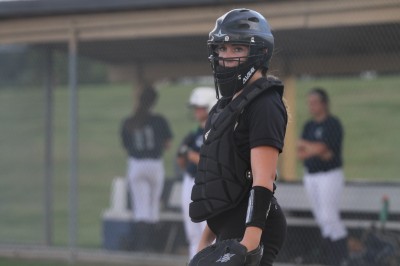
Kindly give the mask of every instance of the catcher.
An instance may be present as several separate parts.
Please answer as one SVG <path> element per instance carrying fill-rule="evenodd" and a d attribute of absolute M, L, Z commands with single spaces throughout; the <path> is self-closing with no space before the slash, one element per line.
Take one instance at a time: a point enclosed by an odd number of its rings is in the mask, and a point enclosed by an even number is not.
<path fill-rule="evenodd" d="M 245 9 L 234 9 L 217 19 L 215 27 L 210 33 L 208 42 L 209 58 L 213 72 L 218 102 L 211 110 L 205 127 L 203 144 L 200 150 L 200 159 L 191 196 L 189 214 L 193 222 L 208 221 L 198 247 L 198 252 L 190 262 L 190 266 L 216 265 L 243 266 L 272 265 L 283 244 L 286 233 L 286 221 L 283 213 L 274 196 L 276 173 L 278 157 L 283 148 L 288 116 L 283 97 L 283 85 L 278 79 L 266 76 L 274 45 L 274 39 L 268 23 L 264 17 L 256 11 Z"/>

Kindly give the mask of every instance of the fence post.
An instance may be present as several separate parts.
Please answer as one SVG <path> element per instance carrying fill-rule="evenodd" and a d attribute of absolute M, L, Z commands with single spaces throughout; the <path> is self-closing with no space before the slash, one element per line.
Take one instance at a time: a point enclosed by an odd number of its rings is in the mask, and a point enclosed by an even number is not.
<path fill-rule="evenodd" d="M 71 253 L 70 258 L 71 262 L 75 262 L 76 258 L 77 232 L 77 219 L 78 197 L 78 123 L 78 105 L 77 76 L 77 59 L 78 41 L 76 29 L 71 24 L 68 49 L 68 79 L 70 95 L 69 104 L 69 119 L 70 139 L 69 143 L 70 153 L 70 163 L 69 168 L 70 172 L 69 202 L 69 245 Z"/>
<path fill-rule="evenodd" d="M 53 228 L 52 224 L 53 216 L 53 204 L 52 206 L 53 198 L 52 190 L 53 168 L 53 91 L 54 87 L 53 66 L 53 52 L 50 47 L 46 47 L 45 54 L 45 111 L 45 130 L 44 134 L 45 138 L 44 173 L 44 235 L 45 245 L 50 246 L 52 245 L 52 240 Z"/>

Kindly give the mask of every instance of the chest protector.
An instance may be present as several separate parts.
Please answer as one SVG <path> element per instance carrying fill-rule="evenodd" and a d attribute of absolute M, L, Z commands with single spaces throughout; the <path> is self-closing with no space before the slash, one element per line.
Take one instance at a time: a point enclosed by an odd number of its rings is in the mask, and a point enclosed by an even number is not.
<path fill-rule="evenodd" d="M 238 151 L 234 141 L 233 135 L 239 115 L 248 104 L 263 92 L 272 89 L 276 89 L 282 96 L 283 92 L 283 85 L 280 81 L 274 80 L 268 80 L 263 78 L 258 80 L 250 86 L 245 88 L 242 93 L 228 104 L 222 109 L 218 109 L 219 103 L 210 111 L 209 121 L 207 123 L 204 136 L 204 142 L 200 150 L 200 159 L 195 180 L 195 184 L 192 189 L 191 200 L 189 211 L 189 215 L 194 222 L 200 222 L 206 220 L 215 216 L 238 205 L 248 193 L 252 185 L 252 179 L 250 158 L 244 158 Z"/>

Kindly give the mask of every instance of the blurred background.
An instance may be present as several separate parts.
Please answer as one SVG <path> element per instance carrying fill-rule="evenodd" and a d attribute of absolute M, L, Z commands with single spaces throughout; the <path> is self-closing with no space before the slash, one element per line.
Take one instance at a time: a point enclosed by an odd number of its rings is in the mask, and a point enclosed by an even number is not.
<path fill-rule="evenodd" d="M 197 86 L 214 86 L 206 44 L 208 35 L 218 17 L 234 8 L 244 7 L 256 10 L 266 17 L 272 28 L 275 39 L 275 48 L 269 72 L 283 80 L 291 116 L 279 167 L 278 194 L 287 213 L 289 229 L 288 238 L 278 260 L 283 264 L 318 264 L 318 232 L 302 187 L 303 167 L 296 157 L 296 143 L 305 121 L 309 119 L 306 96 L 310 89 L 317 86 L 324 87 L 331 97 L 331 111 L 341 119 L 345 131 L 343 151 L 346 185 L 342 201 L 342 215 L 349 232 L 348 249 L 354 257 L 361 257 L 371 251 L 375 259 L 385 247 L 386 264 L 373 265 L 399 265 L 400 203 L 400 34 L 400 2 L 396 0 L 338 0 L 282 1 L 158 0 L 96 0 L 27 0 L 23 1 L 1 0 L 0 8 L 0 265 L 53 265 L 51 260 L 69 261 L 68 264 L 81 265 L 86 261 L 141 265 L 186 265 L 187 248 L 179 208 L 179 194 L 181 175 L 175 161 L 177 149 L 182 139 L 196 124 L 188 107 L 189 94 Z M 129 231 L 130 215 L 129 192 L 117 185 L 126 176 L 126 154 L 119 139 L 122 120 L 131 114 L 143 84 L 151 84 L 159 90 L 159 101 L 154 110 L 164 115 L 169 122 L 173 133 L 172 147 L 163 156 L 166 171 L 161 220 L 154 242 L 156 256 L 146 256 L 119 244 Z M 379 247 L 372 249 L 366 238 L 374 231 L 372 244 Z M 45 260 L 34 264 L 39 258 Z"/>

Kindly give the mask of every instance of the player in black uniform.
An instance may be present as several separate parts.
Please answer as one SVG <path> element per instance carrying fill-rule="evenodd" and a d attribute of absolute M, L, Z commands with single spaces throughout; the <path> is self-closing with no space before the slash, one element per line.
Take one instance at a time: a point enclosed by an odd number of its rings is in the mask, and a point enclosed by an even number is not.
<path fill-rule="evenodd" d="M 343 129 L 339 119 L 331 114 L 329 108 L 329 98 L 327 92 L 321 88 L 314 88 L 309 93 L 307 98 L 308 102 L 309 111 L 312 117 L 304 126 L 301 138 L 298 143 L 298 158 L 304 162 L 304 175 L 303 182 L 312 207 L 313 214 L 321 230 L 326 255 L 324 259 L 330 265 L 344 265 L 348 257 L 347 246 L 347 231 L 341 219 L 340 214 L 339 205 L 344 183 L 344 177 L 342 155 Z"/>
<path fill-rule="evenodd" d="M 244 264 L 231 264 L 238 256 L 228 251 L 217 261 L 230 265 L 272 265 L 284 241 L 286 232 L 286 220 L 274 194 L 278 157 L 283 148 L 287 121 L 287 113 L 283 98 L 283 84 L 275 78 L 267 78 L 266 74 L 274 46 L 274 39 L 268 23 L 264 17 L 256 11 L 245 9 L 234 9 L 217 19 L 215 27 L 209 34 L 208 45 L 211 65 L 213 70 L 217 96 L 222 96 L 211 111 L 205 128 L 204 143 L 200 151 L 200 160 L 191 197 L 190 212 L 191 219 L 196 222 L 207 221 L 198 250 L 202 250 L 214 241 L 218 243 L 227 239 L 236 239 L 247 253 Z M 253 261 L 249 256 L 256 253 L 261 255 Z M 190 265 L 204 265 L 196 261 L 196 255 Z M 198 257 L 205 252 L 200 252 Z"/>
<path fill-rule="evenodd" d="M 145 88 L 140 97 L 135 113 L 123 121 L 121 129 L 121 137 L 123 146 L 128 154 L 127 166 L 127 175 L 130 187 L 132 201 L 133 211 L 135 246 L 135 250 L 147 250 L 151 249 L 149 241 L 150 237 L 149 234 L 154 231 L 154 226 L 159 220 L 160 199 L 164 183 L 164 166 L 162 157 L 164 150 L 170 146 L 170 142 L 172 138 L 172 132 L 166 119 L 161 115 L 152 113 L 152 109 L 157 100 L 157 92 L 152 88 Z"/>
<path fill-rule="evenodd" d="M 198 124 L 197 128 L 189 133 L 182 142 L 178 150 L 177 159 L 178 165 L 184 170 L 182 186 L 182 208 L 184 225 L 187 241 L 189 244 L 189 260 L 196 254 L 199 242 L 206 223 L 204 222 L 198 223 L 194 223 L 190 220 L 189 213 L 189 207 L 192 188 L 194 184 L 194 180 L 197 170 L 197 165 L 199 161 L 199 152 L 203 142 L 204 128 L 209 112 L 216 102 L 215 89 L 208 87 L 196 87 L 192 92 L 189 99 L 189 106 L 193 113 Z"/>

